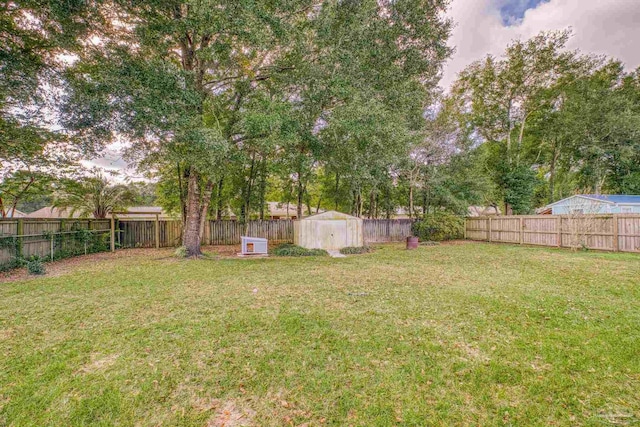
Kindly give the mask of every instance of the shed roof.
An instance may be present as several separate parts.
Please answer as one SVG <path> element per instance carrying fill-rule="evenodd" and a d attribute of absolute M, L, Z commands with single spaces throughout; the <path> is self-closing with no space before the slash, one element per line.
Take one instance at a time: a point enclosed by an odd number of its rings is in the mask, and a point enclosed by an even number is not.
<path fill-rule="evenodd" d="M 340 212 L 332 210 L 314 215 L 301 219 L 301 221 L 320 220 L 359 220 L 360 218 L 353 216 Z"/>

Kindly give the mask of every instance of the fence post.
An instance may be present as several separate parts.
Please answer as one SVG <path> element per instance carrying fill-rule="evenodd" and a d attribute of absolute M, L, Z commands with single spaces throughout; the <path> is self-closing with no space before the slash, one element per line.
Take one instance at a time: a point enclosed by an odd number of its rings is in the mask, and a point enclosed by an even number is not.
<path fill-rule="evenodd" d="M 18 218 L 17 221 L 17 237 L 18 235 L 16 242 L 16 258 L 18 259 L 22 258 L 23 250 L 23 237 L 19 237 L 24 234 L 24 223 L 22 218 Z"/>
<path fill-rule="evenodd" d="M 523 217 L 520 217 L 519 220 L 519 226 L 520 230 L 519 237 L 519 244 L 523 244 L 524 238 L 524 224 Z"/>
<path fill-rule="evenodd" d="M 87 222 L 87 228 L 89 231 L 89 232 L 91 231 L 93 227 L 92 228 L 92 223 L 91 219 L 88 219 Z M 86 256 L 87 254 L 87 240 L 85 237 L 84 242 L 84 252 Z M 89 235 L 91 235 L 90 233 Z"/>
<path fill-rule="evenodd" d="M 492 218 L 490 217 L 488 217 L 488 241 L 491 242 L 492 242 Z"/>
<path fill-rule="evenodd" d="M 464 221 L 464 240 L 468 239 L 467 238 L 467 219 L 465 216 Z"/>
<path fill-rule="evenodd" d="M 557 232 L 557 245 L 558 247 L 562 247 L 562 216 L 558 216 L 557 219 L 557 226 L 556 224 Z"/>
<path fill-rule="evenodd" d="M 51 261 L 54 261 L 54 235 L 52 232 L 50 239 L 50 257 Z M 85 256 L 86 254 L 86 249 L 85 251 Z"/>
<path fill-rule="evenodd" d="M 113 213 L 111 214 L 110 225 L 110 234 L 111 248 L 111 252 L 115 252 L 115 214 Z"/>
<path fill-rule="evenodd" d="M 616 252 L 620 251 L 619 250 L 619 230 L 618 219 L 616 215 L 612 215 L 613 227 L 613 250 Z"/>
<path fill-rule="evenodd" d="M 159 214 L 156 214 L 155 217 L 155 245 L 156 249 L 159 249 L 160 247 L 160 237 L 159 218 Z"/>

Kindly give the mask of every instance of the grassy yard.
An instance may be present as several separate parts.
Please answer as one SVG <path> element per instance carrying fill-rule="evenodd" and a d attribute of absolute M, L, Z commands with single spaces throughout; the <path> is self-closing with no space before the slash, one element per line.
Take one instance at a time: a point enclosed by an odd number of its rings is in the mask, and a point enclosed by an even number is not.
<path fill-rule="evenodd" d="M 640 421 L 640 255 L 572 252 L 562 250 L 483 244 L 429 246 L 406 252 L 398 245 L 385 246 L 374 253 L 345 258 L 182 260 L 169 258 L 170 252 L 129 252 L 130 256 L 113 261 L 80 262 L 73 269 L 56 276 L 0 284 L 0 425 L 280 426 L 499 425 L 638 425 Z"/>

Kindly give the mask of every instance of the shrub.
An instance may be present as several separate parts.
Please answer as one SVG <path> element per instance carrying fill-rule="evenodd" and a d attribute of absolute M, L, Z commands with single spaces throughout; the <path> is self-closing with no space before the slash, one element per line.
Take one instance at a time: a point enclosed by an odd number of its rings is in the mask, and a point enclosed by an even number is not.
<path fill-rule="evenodd" d="M 187 256 L 187 250 L 185 246 L 181 246 L 177 248 L 174 253 L 174 256 L 180 258 L 186 258 Z"/>
<path fill-rule="evenodd" d="M 347 247 L 340 249 L 340 253 L 343 254 L 347 255 L 352 254 L 360 254 L 369 253 L 374 251 L 374 248 L 370 246 L 363 246 L 359 247 Z"/>
<path fill-rule="evenodd" d="M 426 215 L 412 224 L 412 230 L 414 235 L 425 241 L 442 241 L 462 238 L 464 235 L 464 218 L 459 216 L 444 212 Z"/>
<path fill-rule="evenodd" d="M 272 254 L 278 256 L 288 256 L 292 257 L 311 256 L 328 256 L 327 250 L 319 249 L 310 249 L 304 248 L 290 243 L 286 243 L 278 246 L 272 250 Z"/>
<path fill-rule="evenodd" d="M 45 266 L 40 257 L 34 255 L 30 258 L 25 261 L 28 273 L 32 275 L 41 275 L 45 274 Z"/>

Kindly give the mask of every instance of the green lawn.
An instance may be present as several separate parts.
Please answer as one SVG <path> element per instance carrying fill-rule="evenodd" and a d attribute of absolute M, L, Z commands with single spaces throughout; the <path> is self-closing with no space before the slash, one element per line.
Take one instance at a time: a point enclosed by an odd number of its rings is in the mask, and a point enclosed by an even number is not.
<path fill-rule="evenodd" d="M 170 250 L 155 254 L 129 251 L 130 257 L 113 261 L 84 262 L 62 275 L 0 284 L 0 425 L 69 426 L 81 425 L 260 426 L 517 425 L 638 425 L 640 421 L 640 255 L 609 254 L 487 244 L 437 245 L 406 252 L 400 245 L 385 246 L 374 253 L 345 258 L 182 260 L 169 259 Z"/>

